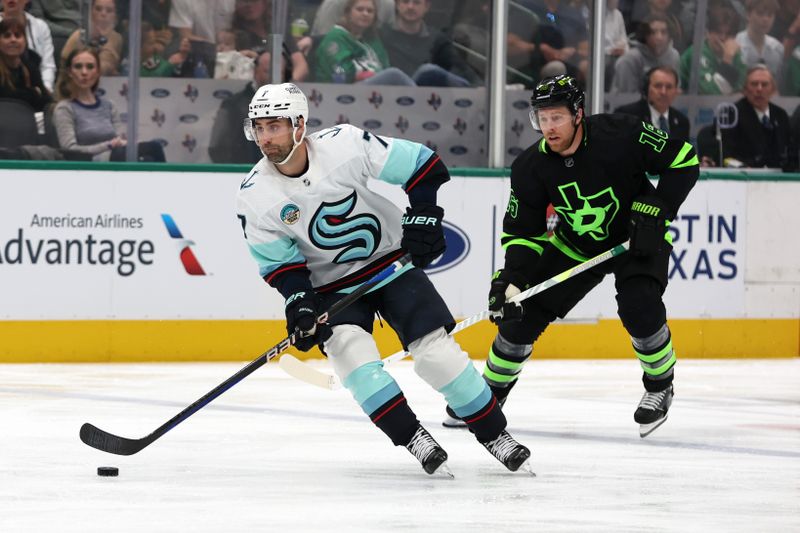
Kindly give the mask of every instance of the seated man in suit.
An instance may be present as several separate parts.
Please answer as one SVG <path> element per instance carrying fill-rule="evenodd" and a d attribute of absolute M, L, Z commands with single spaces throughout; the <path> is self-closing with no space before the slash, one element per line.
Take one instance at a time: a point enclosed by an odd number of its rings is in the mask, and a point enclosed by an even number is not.
<path fill-rule="evenodd" d="M 651 69 L 644 76 L 642 87 L 642 97 L 639 101 L 618 107 L 614 112 L 634 115 L 668 133 L 671 137 L 688 141 L 690 132 L 690 124 L 687 116 L 671 106 L 679 91 L 679 83 L 677 71 L 669 66 L 659 66 Z"/>
<path fill-rule="evenodd" d="M 795 171 L 798 167 L 798 145 L 791 130 L 788 114 L 783 108 L 769 101 L 776 90 L 775 81 L 768 67 L 763 64 L 758 64 L 748 68 L 743 91 L 744 97 L 735 103 L 738 113 L 738 119 L 734 127 L 724 130 L 723 139 L 723 151 L 726 163 L 730 165 L 729 159 L 733 158 L 747 167 L 757 167 L 780 168 L 786 171 Z"/>

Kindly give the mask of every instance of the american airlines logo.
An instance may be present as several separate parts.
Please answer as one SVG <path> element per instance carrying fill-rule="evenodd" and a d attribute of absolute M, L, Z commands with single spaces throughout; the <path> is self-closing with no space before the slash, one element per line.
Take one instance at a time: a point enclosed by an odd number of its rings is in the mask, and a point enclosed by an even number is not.
<path fill-rule="evenodd" d="M 161 216 L 169 235 L 177 246 L 179 251 L 179 256 L 184 268 L 189 275 L 206 275 L 206 274 L 193 252 L 191 248 L 195 243 L 188 239 L 184 238 L 170 214 L 162 214 Z"/>

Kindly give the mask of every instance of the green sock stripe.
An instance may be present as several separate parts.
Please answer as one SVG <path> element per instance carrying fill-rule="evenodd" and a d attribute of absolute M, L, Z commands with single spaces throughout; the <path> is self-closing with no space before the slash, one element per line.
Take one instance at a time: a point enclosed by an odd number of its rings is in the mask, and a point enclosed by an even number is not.
<path fill-rule="evenodd" d="M 639 352 L 634 349 L 637 356 L 642 362 L 649 363 L 653 363 L 658 361 L 662 359 L 666 356 L 673 350 L 671 339 L 662 349 L 657 352 L 653 354 L 643 354 Z"/>
<path fill-rule="evenodd" d="M 659 376 L 665 373 L 671 369 L 674 365 L 676 361 L 676 355 L 673 353 L 671 357 L 667 361 L 667 362 L 660 366 L 655 368 L 651 368 L 642 363 L 642 368 L 645 373 L 651 376 Z"/>
<path fill-rule="evenodd" d="M 506 384 L 516 380 L 518 376 L 516 375 L 505 375 L 494 372 L 490 369 L 486 367 L 483 374 L 488 380 L 502 384 Z"/>
<path fill-rule="evenodd" d="M 489 356 L 489 363 L 494 367 L 509 370 L 518 374 L 524 364 L 524 362 L 514 362 L 503 359 L 494 353 L 490 347 Z"/>

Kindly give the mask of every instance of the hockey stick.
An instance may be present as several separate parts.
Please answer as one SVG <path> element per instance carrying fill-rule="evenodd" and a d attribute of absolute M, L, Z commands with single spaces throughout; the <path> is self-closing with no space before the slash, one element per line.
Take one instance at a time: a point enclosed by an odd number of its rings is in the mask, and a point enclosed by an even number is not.
<path fill-rule="evenodd" d="M 592 258 L 546 280 L 520 293 L 509 300 L 511 302 L 520 302 L 556 285 L 614 257 L 618 256 L 629 249 L 629 240 Z M 341 387 L 339 379 L 335 376 L 319 370 L 289 354 L 285 354 L 279 361 L 280 368 L 293 377 L 297 379 L 319 387 L 335 390 Z M 498 316 L 496 312 L 485 310 L 457 323 L 450 333 L 452 335 L 488 318 L 492 315 Z M 385 366 L 405 358 L 410 354 L 402 350 L 382 359 Z"/>
<path fill-rule="evenodd" d="M 132 455 L 139 452 L 225 392 L 259 368 L 295 343 L 295 334 L 293 333 L 213 389 L 145 437 L 138 439 L 131 439 L 111 434 L 88 423 L 83 424 L 80 430 L 80 439 L 86 444 L 99 450 L 118 455 Z M 318 323 L 323 323 L 350 305 L 379 283 L 397 271 L 410 261 L 410 256 L 405 255 L 380 271 L 353 291 L 336 302 L 324 313 L 318 317 Z"/>

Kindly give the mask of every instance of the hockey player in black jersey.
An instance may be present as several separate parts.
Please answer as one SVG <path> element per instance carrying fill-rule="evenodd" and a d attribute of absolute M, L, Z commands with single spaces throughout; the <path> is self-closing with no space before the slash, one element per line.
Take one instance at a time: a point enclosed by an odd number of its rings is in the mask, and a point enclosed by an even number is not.
<path fill-rule="evenodd" d="M 542 80 L 533 91 L 530 116 L 533 127 L 544 137 L 517 157 L 511 167 L 511 192 L 500 240 L 506 253 L 504 267 L 490 280 L 489 309 L 503 312 L 497 320 L 498 331 L 490 350 L 483 375 L 499 401 L 503 402 L 517 381 L 525 361 L 531 357 L 533 344 L 551 322 L 564 316 L 608 274 L 614 274 L 619 316 L 630 337 L 643 371 L 644 394 L 633 416 L 644 438 L 664 422 L 673 397 L 675 355 L 662 297 L 667 286 L 671 236 L 667 229 L 698 178 L 700 165 L 692 146 L 630 116 L 618 114 L 585 115 L 583 93 L 569 75 Z M 630 238 L 630 252 L 597 266 L 519 304 L 506 302 L 519 292 L 623 242 Z M 551 237 L 547 238 L 546 209 L 552 203 L 561 220 Z M 657 188 L 651 183 L 646 174 L 659 175 Z"/>

